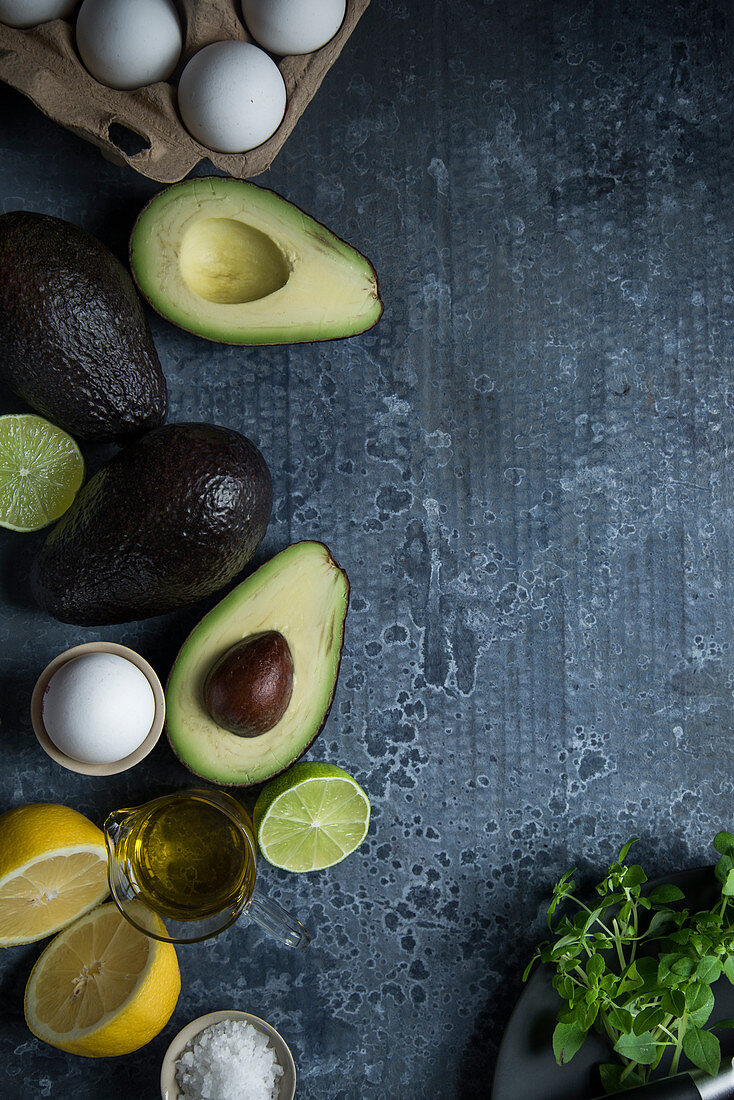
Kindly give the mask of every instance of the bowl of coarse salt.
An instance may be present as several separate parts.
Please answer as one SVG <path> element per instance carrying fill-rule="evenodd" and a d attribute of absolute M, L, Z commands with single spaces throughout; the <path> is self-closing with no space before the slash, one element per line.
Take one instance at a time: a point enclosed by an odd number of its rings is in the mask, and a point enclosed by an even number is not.
<path fill-rule="evenodd" d="M 194 1020 L 178 1033 L 167 1050 L 161 1069 L 161 1100 L 202 1100 L 206 1097 L 216 1097 L 220 1100 L 294 1100 L 296 1081 L 296 1067 L 289 1048 L 278 1032 L 262 1019 L 242 1011 L 224 1010 L 207 1014 Z"/>

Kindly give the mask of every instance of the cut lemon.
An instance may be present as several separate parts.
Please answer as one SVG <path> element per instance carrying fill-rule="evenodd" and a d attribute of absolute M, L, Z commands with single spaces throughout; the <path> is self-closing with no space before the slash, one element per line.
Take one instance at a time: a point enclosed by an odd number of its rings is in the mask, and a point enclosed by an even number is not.
<path fill-rule="evenodd" d="M 40 417 L 32 414 L 11 414 L 0 416 L 0 526 L 23 532 L 34 531 L 55 521 L 69 508 L 84 479 L 84 461 L 76 443 L 67 433 Z"/>
<path fill-rule="evenodd" d="M 0 816 L 0 947 L 31 942 L 52 934 L 101 902 L 108 894 L 107 855 L 103 832 L 88 819 L 72 809 L 61 805 L 38 803 L 15 808 Z"/>
<path fill-rule="evenodd" d="M 307 762 L 295 765 L 284 774 L 268 783 L 259 796 L 254 811 L 254 822 L 261 854 L 273 865 L 295 872 L 318 870 L 333 866 L 359 847 L 367 833 L 370 815 L 370 804 L 366 794 L 349 774 L 334 765 Z"/>
<path fill-rule="evenodd" d="M 28 1026 L 36 1037 L 53 1046 L 70 1053 L 90 1057 L 112 1057 L 135 1051 L 153 1039 L 167 1023 L 174 1010 L 180 990 L 180 974 L 174 945 L 147 938 L 125 919 L 111 902 L 84 916 L 57 936 L 40 956 L 31 973 L 25 992 L 25 1015 Z"/>

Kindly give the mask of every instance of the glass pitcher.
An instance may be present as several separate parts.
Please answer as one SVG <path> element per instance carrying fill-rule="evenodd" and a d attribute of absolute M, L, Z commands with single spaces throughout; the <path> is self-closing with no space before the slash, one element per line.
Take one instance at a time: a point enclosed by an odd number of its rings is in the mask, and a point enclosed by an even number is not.
<path fill-rule="evenodd" d="M 216 790 L 193 788 L 155 799 L 139 807 L 119 809 L 108 816 L 103 827 L 108 851 L 108 877 L 112 897 L 123 915 L 142 932 L 151 937 L 173 943 L 192 943 L 211 938 L 232 924 L 244 913 L 285 946 L 303 949 L 311 939 L 304 925 L 255 887 L 256 869 L 256 848 L 250 816 L 231 795 Z"/>

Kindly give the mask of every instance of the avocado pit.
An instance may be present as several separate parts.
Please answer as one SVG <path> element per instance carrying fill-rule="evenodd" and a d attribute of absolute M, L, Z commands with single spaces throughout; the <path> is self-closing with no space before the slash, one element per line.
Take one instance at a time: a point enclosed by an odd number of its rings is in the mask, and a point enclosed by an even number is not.
<path fill-rule="evenodd" d="M 208 302 L 233 305 L 259 301 L 285 286 L 290 276 L 290 268 L 282 252 L 271 238 L 254 226 L 233 218 L 211 217 L 196 221 L 183 235 L 180 254 L 180 264 L 182 277 L 194 294 Z"/>
<path fill-rule="evenodd" d="M 284 715 L 290 702 L 293 690 L 293 661 L 288 642 L 280 632 L 273 630 L 247 637 L 230 648 L 214 663 L 207 676 L 204 686 L 204 700 L 209 715 L 217 725 L 241 737 L 258 737 L 272 729 Z"/>

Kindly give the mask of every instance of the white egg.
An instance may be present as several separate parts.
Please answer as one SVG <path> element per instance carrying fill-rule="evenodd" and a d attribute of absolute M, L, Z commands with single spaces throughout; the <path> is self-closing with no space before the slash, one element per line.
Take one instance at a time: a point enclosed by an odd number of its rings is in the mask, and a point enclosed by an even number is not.
<path fill-rule="evenodd" d="M 43 725 L 51 741 L 64 753 L 73 759 L 88 763 L 112 763 L 123 759 L 140 746 L 150 731 L 155 715 L 155 698 L 149 680 L 139 668 L 126 658 L 112 653 L 96 652 L 81 655 L 63 664 L 52 676 L 44 692 L 42 708 Z"/>
<path fill-rule="evenodd" d="M 346 10 L 346 0 L 242 0 L 243 14 L 248 30 L 257 43 L 265 49 L 277 55 L 300 54 L 312 52 L 326 44 L 336 33 L 343 22 Z"/>
<path fill-rule="evenodd" d="M 284 116 L 287 96 L 284 81 L 278 68 L 271 58 L 256 46 L 240 41 L 223 41 L 207 45 L 192 57 L 181 75 L 178 91 L 179 108 L 184 124 L 194 138 L 210 149 L 231 153 L 243 152 L 262 144 L 275 132 Z"/>
<path fill-rule="evenodd" d="M 0 0 L 0 22 L 18 28 L 27 28 L 59 18 L 65 18 L 71 14 L 79 0 Z"/>
<path fill-rule="evenodd" d="M 126 90 L 142 87 L 168 78 L 177 64 L 182 48 L 181 26 L 172 0 L 84 0 L 78 16 L 76 30 L 77 45 L 82 61 L 91 74 L 100 82 L 114 88 Z"/>

